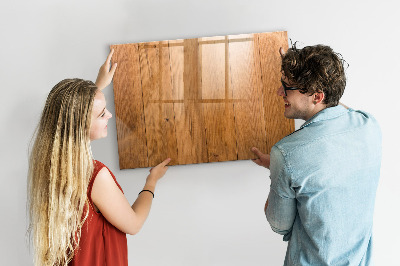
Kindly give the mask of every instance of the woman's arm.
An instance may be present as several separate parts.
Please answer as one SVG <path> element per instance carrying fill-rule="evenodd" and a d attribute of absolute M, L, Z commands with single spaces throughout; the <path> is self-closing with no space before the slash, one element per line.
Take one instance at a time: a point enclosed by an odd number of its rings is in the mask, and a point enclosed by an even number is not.
<path fill-rule="evenodd" d="M 122 192 L 115 183 L 113 178 L 107 168 L 104 168 L 99 171 L 94 182 L 91 195 L 93 202 L 107 220 L 117 228 L 123 232 L 133 235 L 139 232 L 148 216 L 152 204 L 153 196 L 150 192 L 146 191 L 139 194 L 132 207 Z M 168 168 L 166 165 L 170 162 L 170 158 L 166 160 L 150 170 L 150 175 L 146 178 L 146 183 L 143 189 L 152 191 L 153 194 L 158 180 L 163 177 Z"/>

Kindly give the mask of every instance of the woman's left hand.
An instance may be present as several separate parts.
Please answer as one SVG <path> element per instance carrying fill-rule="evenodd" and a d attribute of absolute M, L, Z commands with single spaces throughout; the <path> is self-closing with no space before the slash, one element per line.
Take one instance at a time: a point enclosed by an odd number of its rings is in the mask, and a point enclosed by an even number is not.
<path fill-rule="evenodd" d="M 117 63 L 114 63 L 110 70 L 111 60 L 114 50 L 111 50 L 104 64 L 100 67 L 98 75 L 95 83 L 99 90 L 101 90 L 108 86 L 111 82 L 113 78 L 115 71 L 117 67 Z"/>

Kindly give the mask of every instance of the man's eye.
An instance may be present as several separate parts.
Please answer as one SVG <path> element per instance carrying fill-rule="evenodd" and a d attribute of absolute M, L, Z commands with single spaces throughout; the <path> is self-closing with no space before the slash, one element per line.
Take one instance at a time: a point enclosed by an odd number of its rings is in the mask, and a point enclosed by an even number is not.
<path fill-rule="evenodd" d="M 103 114 L 102 113 L 101 117 L 104 117 L 105 113 L 104 111 Z"/>

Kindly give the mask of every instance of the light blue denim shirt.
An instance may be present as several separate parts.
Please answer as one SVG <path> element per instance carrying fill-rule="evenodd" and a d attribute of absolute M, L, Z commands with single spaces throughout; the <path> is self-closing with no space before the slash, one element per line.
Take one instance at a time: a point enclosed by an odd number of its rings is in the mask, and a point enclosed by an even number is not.
<path fill-rule="evenodd" d="M 337 106 L 322 110 L 303 124 L 301 128 L 275 144 L 271 151 L 270 175 L 271 183 L 269 198 L 269 203 L 266 213 L 267 219 L 274 231 L 284 236 L 283 241 L 289 241 L 284 265 L 371 265 L 372 237 L 372 230 L 375 196 L 379 178 L 381 158 L 381 132 L 377 121 L 368 113 L 347 109 L 342 106 Z"/>

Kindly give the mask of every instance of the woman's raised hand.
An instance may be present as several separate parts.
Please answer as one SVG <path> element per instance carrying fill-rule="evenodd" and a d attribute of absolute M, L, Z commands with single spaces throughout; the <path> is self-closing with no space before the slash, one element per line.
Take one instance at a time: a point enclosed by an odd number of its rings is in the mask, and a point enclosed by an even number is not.
<path fill-rule="evenodd" d="M 114 52 L 113 48 L 107 57 L 107 58 L 103 65 L 100 67 L 98 75 L 95 83 L 99 90 L 101 90 L 108 86 L 111 82 L 113 78 L 115 71 L 117 67 L 117 63 L 114 63 L 110 70 L 111 60 L 112 56 Z"/>

